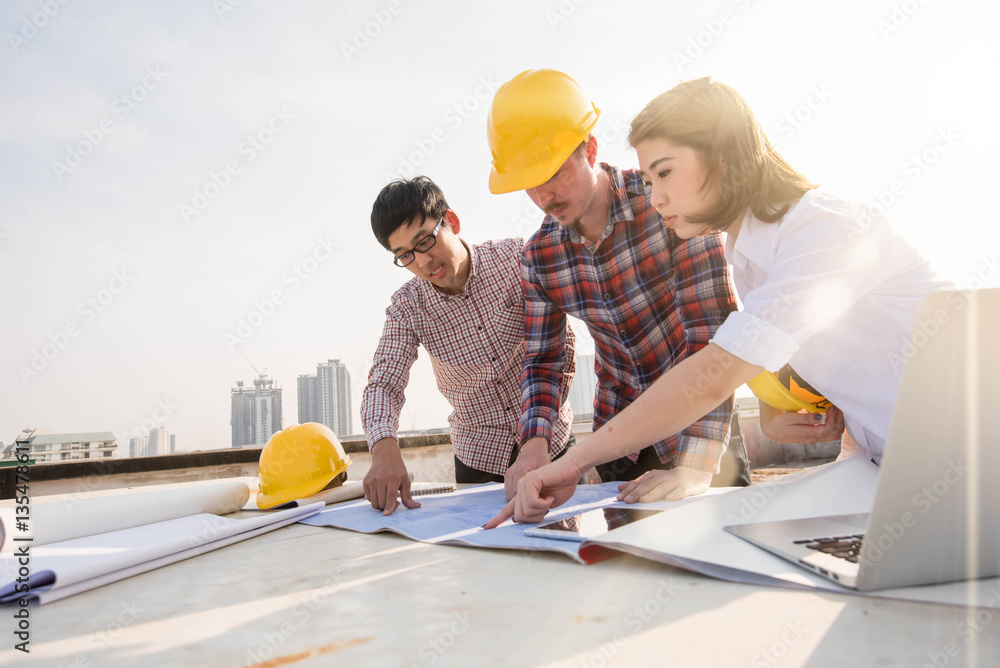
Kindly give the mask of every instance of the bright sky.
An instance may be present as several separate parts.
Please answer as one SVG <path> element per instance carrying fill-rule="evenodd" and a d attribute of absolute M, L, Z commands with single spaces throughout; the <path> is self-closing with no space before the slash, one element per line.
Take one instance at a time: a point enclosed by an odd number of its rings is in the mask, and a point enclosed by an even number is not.
<path fill-rule="evenodd" d="M 1000 285 L 1000 236 L 991 198 L 997 189 L 998 7 L 992 3 L 877 0 L 813 3 L 779 0 L 605 2 L 580 0 L 467 3 L 420 1 L 262 3 L 254 0 L 90 3 L 33 0 L 0 6 L 0 91 L 0 265 L 3 344 L 0 350 L 0 440 L 10 442 L 25 427 L 52 427 L 56 432 L 113 430 L 126 446 L 131 429 L 152 418 L 176 434 L 180 450 L 230 447 L 230 387 L 256 374 L 226 335 L 240 336 L 246 354 L 284 388 L 284 424 L 296 422 L 295 380 L 329 358 L 343 359 L 355 379 L 355 430 L 360 431 L 360 396 L 390 294 L 411 275 L 395 267 L 369 231 L 373 197 L 393 175 L 426 173 L 443 187 L 469 241 L 531 234 L 542 218 L 523 192 L 494 197 L 487 190 L 486 114 L 494 88 L 525 68 L 554 67 L 573 75 L 603 111 L 597 132 L 602 159 L 630 168 L 636 162 L 623 137 L 629 121 L 649 99 L 684 79 L 711 75 L 743 93 L 779 150 L 809 178 L 853 199 L 885 203 L 889 215 L 911 234 L 944 274 L 965 285 Z M 437 392 L 424 352 L 411 377 L 401 428 L 444 427 L 449 408 Z"/>

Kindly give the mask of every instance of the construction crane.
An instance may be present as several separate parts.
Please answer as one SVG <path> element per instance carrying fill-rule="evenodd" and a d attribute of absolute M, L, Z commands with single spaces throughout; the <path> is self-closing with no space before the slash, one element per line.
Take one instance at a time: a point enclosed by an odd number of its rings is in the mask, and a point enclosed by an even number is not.
<path fill-rule="evenodd" d="M 257 368 L 239 345 L 236 346 L 247 361 L 254 370 L 258 375 L 258 377 L 262 379 L 266 377 L 266 372 L 267 368 L 265 367 L 263 372 L 259 371 Z"/>

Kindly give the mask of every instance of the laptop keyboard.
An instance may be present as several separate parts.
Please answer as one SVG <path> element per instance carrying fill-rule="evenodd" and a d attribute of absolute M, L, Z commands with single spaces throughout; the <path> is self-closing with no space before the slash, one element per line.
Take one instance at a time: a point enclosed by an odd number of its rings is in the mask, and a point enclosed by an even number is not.
<path fill-rule="evenodd" d="M 797 540 L 793 543 L 806 546 L 805 547 L 843 559 L 851 563 L 858 563 L 864 534 Z"/>

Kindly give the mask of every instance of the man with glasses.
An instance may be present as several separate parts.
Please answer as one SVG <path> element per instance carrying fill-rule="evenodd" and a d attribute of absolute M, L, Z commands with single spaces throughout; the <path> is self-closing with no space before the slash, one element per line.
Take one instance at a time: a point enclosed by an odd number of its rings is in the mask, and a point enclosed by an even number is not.
<path fill-rule="evenodd" d="M 547 449 L 519 452 L 520 420 L 520 376 L 524 351 L 524 300 L 520 277 L 521 239 L 507 239 L 470 245 L 459 239 L 460 219 L 447 203 L 442 191 L 429 177 L 390 182 L 378 195 L 371 212 L 372 229 L 379 242 L 393 254 L 393 263 L 415 275 L 392 296 L 381 338 L 375 352 L 361 407 L 362 422 L 372 456 L 372 465 L 363 482 L 367 500 L 386 515 L 391 514 L 401 500 L 406 508 L 420 507 L 410 496 L 410 487 L 396 432 L 411 367 L 422 344 L 430 357 L 438 388 L 454 409 L 449 417 L 457 483 L 503 482 L 510 499 L 521 476 L 561 455 L 572 442 L 568 394 L 575 368 L 573 332 L 566 326 L 557 334 L 564 343 L 557 366 L 563 371 L 557 407 L 552 416 L 553 436 Z"/>

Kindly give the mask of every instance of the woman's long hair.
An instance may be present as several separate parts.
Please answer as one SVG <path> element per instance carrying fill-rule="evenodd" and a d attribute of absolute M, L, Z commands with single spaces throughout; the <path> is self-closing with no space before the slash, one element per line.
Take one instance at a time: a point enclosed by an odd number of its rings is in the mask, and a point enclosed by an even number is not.
<path fill-rule="evenodd" d="M 701 78 L 680 84 L 652 100 L 632 121 L 628 141 L 632 147 L 647 139 L 663 138 L 674 144 L 694 149 L 706 165 L 707 173 L 703 192 L 717 182 L 720 196 L 717 208 L 700 216 L 690 218 L 690 223 L 707 224 L 710 230 L 724 229 L 750 209 L 755 217 L 766 222 L 778 222 L 804 193 L 816 187 L 786 162 L 771 145 L 745 100 L 731 87 L 708 78 Z"/>

